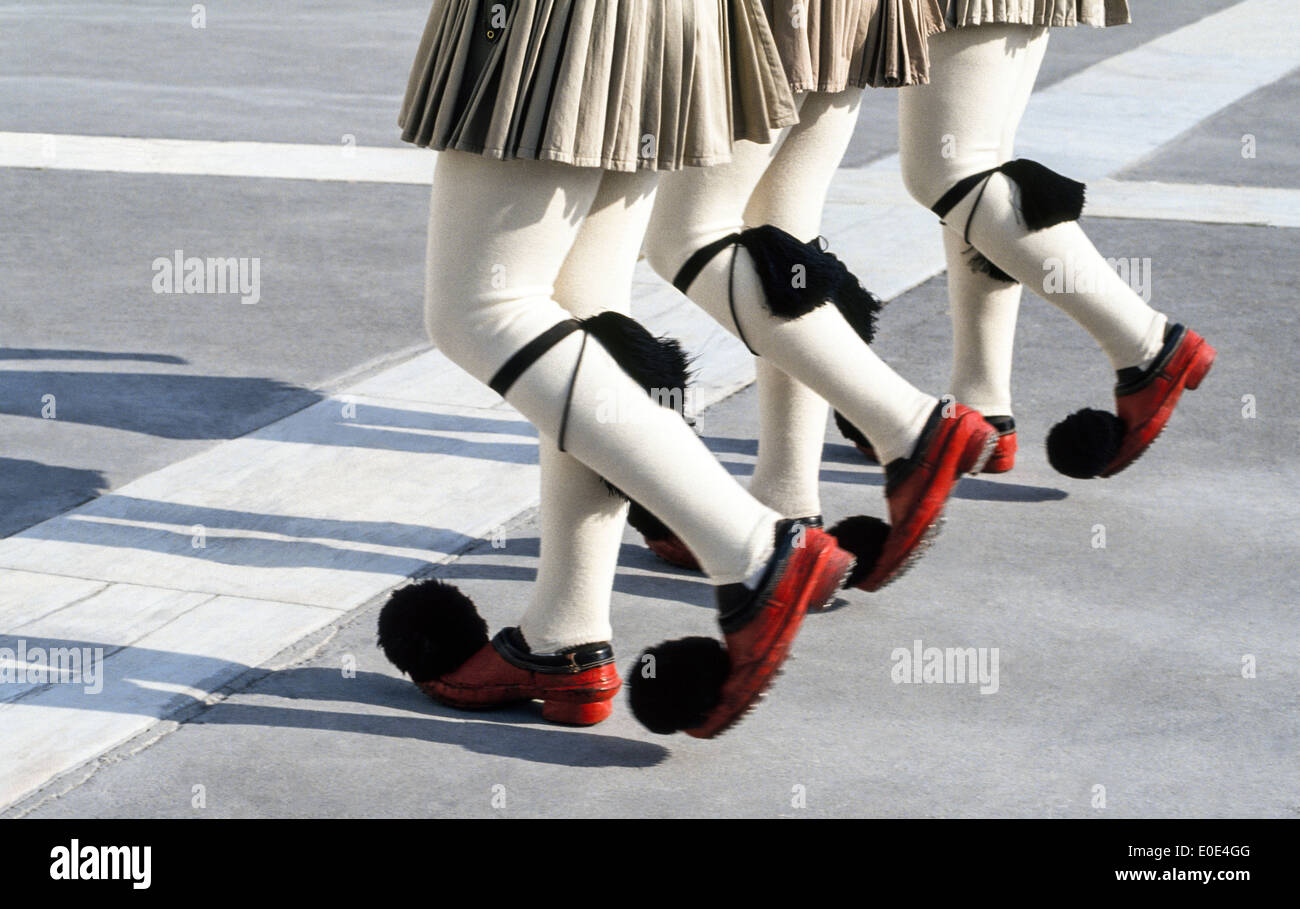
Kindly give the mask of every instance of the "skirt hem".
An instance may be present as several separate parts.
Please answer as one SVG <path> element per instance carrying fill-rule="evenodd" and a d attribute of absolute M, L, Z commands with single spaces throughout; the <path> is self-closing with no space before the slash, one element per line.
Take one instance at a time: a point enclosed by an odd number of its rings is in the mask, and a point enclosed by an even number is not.
<path fill-rule="evenodd" d="M 529 160 L 561 164 L 581 168 L 593 168 L 628 173 L 644 170 L 672 171 L 688 167 L 709 167 L 729 163 L 732 157 L 729 153 L 724 154 L 684 156 L 676 165 L 663 166 L 656 163 L 647 163 L 646 159 L 628 159 L 578 155 L 558 149 L 507 149 L 481 146 L 466 142 L 429 144 L 424 145 L 405 138 L 404 141 L 435 152 L 452 151 L 473 154 L 498 161 Z"/>

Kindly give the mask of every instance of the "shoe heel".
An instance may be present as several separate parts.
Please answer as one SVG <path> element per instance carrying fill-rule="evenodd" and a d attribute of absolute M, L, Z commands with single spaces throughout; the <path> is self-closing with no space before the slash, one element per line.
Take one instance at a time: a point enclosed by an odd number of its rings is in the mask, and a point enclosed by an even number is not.
<path fill-rule="evenodd" d="M 582 703 L 548 700 L 543 703 L 542 714 L 545 719 L 561 724 L 587 726 L 596 724 L 606 719 L 612 714 L 613 704 L 611 700 Z"/>
<path fill-rule="evenodd" d="M 1190 390 L 1196 390 L 1210 370 L 1217 356 L 1217 351 L 1205 343 L 1197 355 L 1197 359 L 1189 369 L 1185 383 L 1185 387 Z"/>
<path fill-rule="evenodd" d="M 996 449 L 998 437 L 997 431 L 992 429 L 985 435 L 973 435 L 968 442 L 962 461 L 962 471 L 970 475 L 976 475 L 981 473 Z"/>

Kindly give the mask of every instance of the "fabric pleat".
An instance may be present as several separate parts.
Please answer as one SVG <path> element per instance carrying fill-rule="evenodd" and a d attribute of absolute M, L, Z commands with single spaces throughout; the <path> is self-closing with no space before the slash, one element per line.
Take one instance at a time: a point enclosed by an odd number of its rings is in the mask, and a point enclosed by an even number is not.
<path fill-rule="evenodd" d="M 763 0 L 790 84 L 794 91 L 838 92 L 850 87 L 891 87 L 922 83 L 928 81 L 928 37 L 944 28 L 944 6 L 942 0 Z"/>
<path fill-rule="evenodd" d="M 1127 24 L 1132 22 L 1128 0 L 946 0 L 946 22 L 951 27 L 962 27 L 989 24 L 1018 24 L 1053 27 L 1070 27 L 1081 25 L 1101 27 Z"/>
<path fill-rule="evenodd" d="M 420 146 L 467 151 L 499 159 L 526 158 L 620 171 L 705 166 L 730 161 L 732 143 L 740 138 L 766 142 L 773 131 L 798 121 L 794 100 L 759 0 L 435 0 L 413 65 L 399 119 L 403 140 Z"/>

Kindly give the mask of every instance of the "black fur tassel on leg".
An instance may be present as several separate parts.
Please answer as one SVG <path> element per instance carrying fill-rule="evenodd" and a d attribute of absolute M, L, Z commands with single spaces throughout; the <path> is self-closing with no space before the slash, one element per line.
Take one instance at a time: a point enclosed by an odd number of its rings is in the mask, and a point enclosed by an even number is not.
<path fill-rule="evenodd" d="M 1017 184 L 1020 190 L 1020 210 L 1029 229 L 1035 232 L 1070 220 L 1077 220 L 1081 215 L 1085 199 L 1085 184 L 1066 177 L 1031 159 L 1018 159 L 1004 163 L 998 169 Z"/>
<path fill-rule="evenodd" d="M 649 730 L 657 734 L 669 734 L 701 725 L 719 701 L 722 687 L 730 671 L 729 657 L 719 641 L 706 637 L 689 637 L 659 644 L 644 651 L 627 676 L 630 707 L 635 717 Z"/>
<path fill-rule="evenodd" d="M 686 412 L 687 392 L 692 376 L 689 358 L 679 342 L 671 337 L 656 337 L 637 321 L 618 312 L 607 311 L 581 320 L 582 328 L 599 342 L 634 382 L 641 387 L 661 405 L 676 410 L 689 422 Z M 605 484 L 613 495 L 629 498 L 606 479 Z"/>
<path fill-rule="evenodd" d="M 874 569 L 890 531 L 889 525 L 874 516 L 856 515 L 842 520 L 829 529 L 828 533 L 836 538 L 838 545 L 856 558 L 856 565 L 845 580 L 844 588 L 852 588 L 869 576 Z"/>
<path fill-rule="evenodd" d="M 419 683 L 450 673 L 461 666 L 488 641 L 487 626 L 470 599 L 454 586 L 436 579 L 429 579 L 395 591 L 382 609 L 378 621 L 378 643 L 389 660 L 400 670 Z"/>
<path fill-rule="evenodd" d="M 828 301 L 834 303 L 858 335 L 868 344 L 874 339 L 876 315 L 882 307 L 881 301 L 863 286 L 838 257 L 830 253 L 820 237 L 805 243 L 773 225 L 763 225 L 740 232 L 738 240 L 750 254 L 762 285 L 768 306 L 773 314 L 786 319 L 797 319 Z"/>
<path fill-rule="evenodd" d="M 618 312 L 607 311 L 581 320 L 582 328 L 600 342 L 625 372 L 650 395 L 676 391 L 678 405 L 682 401 L 691 378 L 690 361 L 679 341 L 669 337 L 656 337 L 637 321 Z"/>
<path fill-rule="evenodd" d="M 1112 462 L 1119 451 L 1126 430 L 1123 422 L 1117 415 L 1104 411 L 1086 408 L 1069 416 L 1051 428 L 1045 441 L 1049 463 L 1060 473 L 1078 479 L 1096 478 Z"/>
<path fill-rule="evenodd" d="M 1015 278 L 1004 271 L 982 254 L 972 247 L 967 258 L 967 263 L 973 273 L 984 274 L 997 281 L 1008 284 L 1014 284 L 1019 283 Z"/>

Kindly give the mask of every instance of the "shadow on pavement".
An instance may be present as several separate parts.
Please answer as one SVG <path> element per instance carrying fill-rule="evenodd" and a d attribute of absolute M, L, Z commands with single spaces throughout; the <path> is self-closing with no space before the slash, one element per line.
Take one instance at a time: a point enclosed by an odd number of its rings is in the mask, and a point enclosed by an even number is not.
<path fill-rule="evenodd" d="M 117 429 L 174 440 L 228 440 L 265 428 L 259 437 L 266 440 L 432 454 L 446 454 L 511 463 L 537 463 L 536 443 L 530 442 L 498 442 L 466 439 L 459 436 L 470 432 L 535 437 L 535 430 L 523 419 L 471 417 L 356 403 L 356 416 L 275 422 L 326 399 L 319 393 L 293 384 L 266 378 L 142 373 L 0 370 L 0 414 L 40 419 L 49 396 L 53 396 L 54 420 Z"/>
<path fill-rule="evenodd" d="M 450 529 L 394 522 L 329 519 L 270 514 L 196 506 L 107 494 L 74 517 L 43 523 L 27 532 L 33 538 L 155 552 L 224 564 L 257 567 L 314 567 L 408 576 L 427 570 L 435 556 L 456 554 L 480 540 Z M 397 555 L 346 546 L 336 546 L 319 540 L 403 548 L 428 553 L 430 558 Z M 223 535 L 222 531 L 243 531 L 301 538 L 280 540 L 236 534 Z M 129 521 L 174 525 L 170 528 L 146 527 L 120 522 Z M 201 527 L 202 546 L 194 545 Z"/>
<path fill-rule="evenodd" d="M 487 712 L 456 711 L 431 700 L 407 680 L 380 673 L 358 672 L 355 678 L 345 678 L 338 669 L 303 667 L 278 671 L 257 682 L 245 693 L 303 700 L 347 702 L 414 711 L 430 715 L 426 718 L 347 713 L 226 703 L 219 704 L 192 722 L 208 724 L 273 725 L 389 736 L 455 745 L 479 753 L 575 767 L 647 767 L 657 765 L 669 755 L 668 749 L 652 743 L 551 725 L 540 719 L 540 709 L 534 702 Z M 431 722 L 438 716 L 455 722 Z"/>
<path fill-rule="evenodd" d="M 321 395 L 298 386 L 273 379 L 174 374 L 48 370 L 0 370 L 0 414 L 40 418 L 48 396 L 53 395 L 54 420 L 126 430 L 162 438 L 184 440 L 234 438 L 321 399 Z"/>
<path fill-rule="evenodd" d="M 57 466 L 26 459 L 0 457 L 0 538 L 16 533 L 53 515 L 75 507 L 101 494 L 108 485 L 104 474 L 97 470 Z"/>
<path fill-rule="evenodd" d="M 219 724 L 341 731 L 454 745 L 473 752 L 574 767 L 650 767 L 669 756 L 667 748 L 647 742 L 543 724 L 534 703 L 481 714 L 456 711 L 431 701 L 408 681 L 379 672 L 360 672 L 348 678 L 337 668 L 301 667 L 269 672 L 239 691 L 241 695 L 273 696 L 302 701 L 348 703 L 418 712 L 420 717 L 224 702 L 202 708 L 185 724 Z M 191 694 L 175 694 L 145 707 L 138 696 L 140 687 L 225 685 L 254 668 L 245 664 L 211 657 L 80 640 L 0 633 L 0 648 L 45 648 L 104 648 L 102 691 L 89 695 L 77 684 L 7 686 L 10 709 L 20 709 L 25 698 L 41 693 L 40 706 L 140 715 L 161 719 L 204 703 Z"/>
<path fill-rule="evenodd" d="M 43 360 L 47 359 L 64 360 L 152 362 L 162 364 L 183 365 L 189 361 L 175 355 L 137 352 L 124 352 L 75 349 L 5 348 L 0 348 L 0 360 Z"/>

